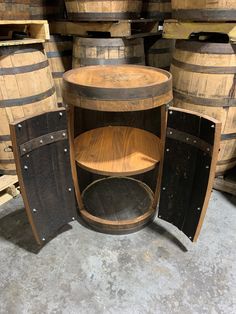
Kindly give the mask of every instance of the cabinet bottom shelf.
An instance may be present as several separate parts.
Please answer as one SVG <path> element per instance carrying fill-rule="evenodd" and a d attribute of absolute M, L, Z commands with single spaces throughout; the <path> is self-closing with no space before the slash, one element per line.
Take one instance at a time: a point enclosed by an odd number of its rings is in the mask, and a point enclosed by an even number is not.
<path fill-rule="evenodd" d="M 123 177 L 112 177 L 95 181 L 85 189 L 82 195 L 84 207 L 80 212 L 83 220 L 91 227 L 96 230 L 104 233 L 117 234 L 125 234 L 138 231 L 152 221 L 153 221 L 156 211 L 153 207 L 153 193 L 149 187 L 140 181 L 131 178 Z"/>

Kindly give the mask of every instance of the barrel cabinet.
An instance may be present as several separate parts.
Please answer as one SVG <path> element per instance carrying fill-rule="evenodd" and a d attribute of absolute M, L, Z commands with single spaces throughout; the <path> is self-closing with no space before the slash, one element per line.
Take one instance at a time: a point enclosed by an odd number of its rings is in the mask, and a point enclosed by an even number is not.
<path fill-rule="evenodd" d="M 137 18 L 140 17 L 142 6 L 142 0 L 100 0 L 96 1 L 92 0 L 65 0 L 66 7 L 68 18 L 71 20 L 84 20 L 88 21 L 97 20 L 102 20 L 106 21 L 111 20 L 116 20 Z"/>
<path fill-rule="evenodd" d="M 120 64 L 145 64 L 144 44 L 142 38 L 133 39 L 117 38 L 88 38 L 74 37 L 73 54 L 73 68 L 77 68 L 83 66 L 99 65 Z"/>
<path fill-rule="evenodd" d="M 196 1 L 188 0 L 172 0 L 173 17 L 180 20 L 201 21 L 236 21 L 236 1 L 215 0 L 217 1 L 200 0 Z"/>
<path fill-rule="evenodd" d="M 171 4 L 171 0 L 143 0 L 143 9 L 142 9 L 144 17 L 149 18 L 157 18 L 161 20 L 171 18 L 172 14 L 171 12 L 172 10 Z"/>
<path fill-rule="evenodd" d="M 197 241 L 204 218 L 211 192 L 219 147 L 221 126 L 218 121 L 200 114 L 177 108 L 168 108 L 169 104 L 172 100 L 172 78 L 170 73 L 160 69 L 138 65 L 103 65 L 77 68 L 64 73 L 63 97 L 67 107 L 21 119 L 10 123 L 10 128 L 13 148 L 21 190 L 26 210 L 36 241 L 41 245 L 56 235 L 57 230 L 69 222 L 76 220 L 97 231 L 112 234 L 122 234 L 137 231 L 153 221 L 157 217 L 176 226 L 192 241 Z M 79 131 L 74 133 L 74 111 L 76 107 L 79 111 Z M 75 196 L 77 200 L 78 210 L 76 209 Z"/>
<path fill-rule="evenodd" d="M 228 170 L 232 168 L 236 165 L 236 94 L 235 90 L 236 86 L 235 78 L 236 74 L 236 47 L 230 44 L 218 43 L 186 41 L 177 41 L 172 63 L 171 70 L 173 77 L 174 103 L 177 107 L 191 110 L 211 116 L 222 122 L 221 148 L 217 166 L 217 175 L 223 174 Z"/>
<path fill-rule="evenodd" d="M 174 40 L 164 39 L 158 39 L 150 37 L 148 39 L 148 36 L 145 40 L 145 49 L 146 61 L 146 65 L 150 66 L 164 69 L 169 71 L 171 63 L 173 53 L 175 45 L 175 41 Z"/>
<path fill-rule="evenodd" d="M 55 34 L 50 36 L 50 40 L 45 42 L 44 46 L 49 63 L 53 78 L 56 91 L 58 105 L 62 107 L 62 91 L 63 77 L 62 79 L 64 73 L 72 68 L 72 58 L 73 40 L 71 36 L 64 36 Z"/>
<path fill-rule="evenodd" d="M 44 52 L 42 44 L 30 44 L 28 45 L 21 45 L 0 47 L 0 77 L 1 81 L 0 88 L 0 168 L 0 174 L 16 174 L 15 163 L 12 150 L 12 144 L 10 134 L 9 123 L 19 119 L 55 109 L 57 107 L 55 89 L 47 58 Z"/>

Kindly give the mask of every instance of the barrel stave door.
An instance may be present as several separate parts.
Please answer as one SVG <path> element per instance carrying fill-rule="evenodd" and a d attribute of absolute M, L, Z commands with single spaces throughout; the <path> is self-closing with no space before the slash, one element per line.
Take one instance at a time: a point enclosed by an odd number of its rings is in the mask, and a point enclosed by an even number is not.
<path fill-rule="evenodd" d="M 63 109 L 58 110 L 38 115 L 15 122 L 10 125 L 14 155 L 16 162 L 18 176 L 22 194 L 28 218 L 31 225 L 34 236 L 38 244 L 42 244 L 56 234 L 58 230 L 69 222 L 77 218 L 76 206 L 73 183 L 70 165 L 70 151 L 68 137 L 66 111 Z"/>
<path fill-rule="evenodd" d="M 201 229 L 208 205 L 213 185 L 219 148 L 221 129 L 221 123 L 215 119 L 182 109 L 171 108 L 168 114 L 167 129 L 164 158 L 163 170 L 160 199 L 158 217 L 174 225 L 184 233 L 191 241 L 196 241 Z"/>

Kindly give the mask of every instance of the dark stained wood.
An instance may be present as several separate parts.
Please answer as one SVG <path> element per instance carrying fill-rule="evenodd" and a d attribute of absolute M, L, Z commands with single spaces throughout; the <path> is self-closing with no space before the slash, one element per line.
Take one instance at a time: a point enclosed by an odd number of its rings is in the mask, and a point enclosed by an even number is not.
<path fill-rule="evenodd" d="M 196 241 L 201 228 L 208 204 L 213 184 L 214 177 L 219 146 L 221 125 L 218 121 L 205 116 L 202 116 L 189 111 L 176 109 L 170 109 L 168 117 L 167 127 L 171 129 L 172 134 L 167 135 L 165 147 L 163 173 L 163 177 L 161 185 L 161 193 L 158 217 L 169 222 L 176 226 L 192 240 Z M 203 142 L 209 143 L 209 151 L 200 145 L 188 140 L 192 136 L 198 138 Z M 172 137 L 175 130 L 182 132 L 182 134 L 190 134 L 182 138 Z"/>
<path fill-rule="evenodd" d="M 98 230 L 109 233 L 123 233 L 132 231 L 135 231 L 136 226 L 138 229 L 151 221 L 155 212 L 152 207 L 153 199 L 153 194 L 147 186 L 141 182 L 127 177 L 114 177 L 95 181 L 85 189 L 82 195 L 84 204 L 84 208 L 81 213 L 83 219 Z"/>
<path fill-rule="evenodd" d="M 67 128 L 66 110 L 57 110 L 15 122 L 10 125 L 12 140 L 13 138 L 13 149 L 23 198 L 25 203 L 26 211 L 36 239 L 40 245 L 51 237 L 64 225 L 77 218 L 74 190 L 70 166 L 70 150 L 67 136 L 62 136 L 61 140 L 57 141 L 41 143 L 41 146 L 21 156 L 20 150 L 20 146 L 24 145 L 27 147 L 26 143 L 35 139 L 40 139 L 45 135 L 60 131 L 64 133 Z"/>

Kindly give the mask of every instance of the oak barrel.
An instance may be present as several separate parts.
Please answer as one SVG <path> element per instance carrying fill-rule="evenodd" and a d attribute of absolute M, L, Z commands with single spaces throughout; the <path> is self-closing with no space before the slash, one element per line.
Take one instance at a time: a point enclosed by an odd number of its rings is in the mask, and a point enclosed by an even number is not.
<path fill-rule="evenodd" d="M 8 1 L 4 0 L 0 0 L 0 19 L 3 20 L 26 20 L 30 19 L 30 0 L 15 0 Z"/>
<path fill-rule="evenodd" d="M 10 136 L 9 123 L 19 119 L 55 109 L 57 107 L 55 90 L 48 62 L 44 52 L 42 44 L 31 44 L 27 45 L 23 45 L 0 47 L 0 72 L 1 76 L 0 93 L 0 174 L 15 174 L 15 165 L 12 150 L 12 146 Z"/>
<path fill-rule="evenodd" d="M 172 12 L 174 18 L 181 20 L 204 21 L 236 21 L 236 1 L 232 0 L 229 1 L 221 0 L 208 1 L 204 0 L 192 1 L 194 0 L 172 0 Z"/>
<path fill-rule="evenodd" d="M 37 20 L 42 19 L 50 20 L 59 19 L 63 19 L 65 16 L 65 7 L 64 0 L 31 0 L 30 5 L 30 13 L 31 19 Z"/>
<path fill-rule="evenodd" d="M 161 20 L 171 18 L 171 10 L 172 12 L 171 5 L 171 0 L 144 0 L 143 3 L 143 7 L 142 12 L 143 10 L 143 15 L 147 18 L 157 18 Z"/>
<path fill-rule="evenodd" d="M 125 19 L 138 18 L 140 15 L 142 7 L 142 0 L 100 0 L 96 1 L 92 0 L 65 0 L 66 7 L 68 18 L 71 20 L 88 20 L 86 21 L 95 20 L 116 20 Z"/>
<path fill-rule="evenodd" d="M 73 68 L 84 66 L 96 65 L 123 64 L 145 64 L 145 60 L 143 40 L 142 38 L 135 39 L 111 38 L 81 38 L 77 37 L 74 39 L 73 52 Z"/>
<path fill-rule="evenodd" d="M 49 41 L 45 42 L 44 46 L 47 55 L 55 86 L 56 90 L 58 104 L 62 106 L 62 92 L 63 74 L 72 68 L 72 51 L 73 41 L 71 36 L 51 35 Z"/>
<path fill-rule="evenodd" d="M 146 53 L 146 64 L 149 66 L 160 68 L 167 70 L 171 69 L 170 68 L 172 57 L 173 52 L 175 44 L 174 40 L 163 39 L 159 39 L 152 43 L 146 43 L 146 48 L 147 46 Z M 147 40 L 151 41 L 151 37 L 149 40 L 149 37 Z"/>
<path fill-rule="evenodd" d="M 236 47 L 230 44 L 202 42 L 192 42 L 183 40 L 176 43 L 176 49 L 173 56 L 171 70 L 173 77 L 174 101 L 175 106 L 199 112 L 212 117 L 222 122 L 222 133 L 221 148 L 217 168 L 217 175 L 222 174 L 236 165 L 236 53 Z"/>

